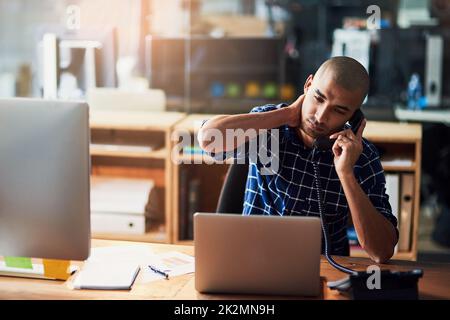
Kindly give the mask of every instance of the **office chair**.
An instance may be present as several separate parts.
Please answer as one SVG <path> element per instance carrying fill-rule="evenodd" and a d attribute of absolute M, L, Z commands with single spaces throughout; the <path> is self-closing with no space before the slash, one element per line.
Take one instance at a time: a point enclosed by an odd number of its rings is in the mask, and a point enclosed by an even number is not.
<path fill-rule="evenodd" d="M 246 182 L 248 173 L 248 164 L 235 164 L 231 164 L 227 172 L 224 183 L 222 187 L 216 211 L 218 213 L 227 213 L 242 214 Z"/>

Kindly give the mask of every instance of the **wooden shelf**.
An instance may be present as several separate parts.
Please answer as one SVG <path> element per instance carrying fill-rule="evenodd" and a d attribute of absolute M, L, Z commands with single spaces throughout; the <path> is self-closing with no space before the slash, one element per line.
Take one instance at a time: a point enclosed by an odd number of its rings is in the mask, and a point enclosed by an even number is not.
<path fill-rule="evenodd" d="M 392 259 L 397 260 L 416 260 L 417 258 L 417 256 L 412 252 L 399 252 L 395 254 L 394 255 Z"/>
<path fill-rule="evenodd" d="M 116 129 L 121 130 L 144 131 L 165 131 L 170 129 L 174 125 L 185 117 L 185 113 L 173 112 L 153 112 L 131 111 L 120 111 L 90 110 L 90 129 L 103 129 L 112 130 Z"/>
<path fill-rule="evenodd" d="M 422 128 L 420 124 L 406 124 L 391 122 L 372 121 L 368 121 L 366 126 L 364 130 L 363 137 L 374 143 L 380 142 L 387 143 L 413 143 L 421 141 L 422 137 Z"/>
<path fill-rule="evenodd" d="M 392 258 L 394 260 L 412 260 L 410 261 L 416 260 L 417 257 L 416 256 L 413 252 L 396 252 Z M 368 254 L 362 251 L 358 251 L 350 254 L 351 257 L 365 258 L 369 258 Z"/>
<path fill-rule="evenodd" d="M 422 122 L 443 123 L 449 125 L 450 123 L 450 110 L 435 110 L 431 109 L 419 110 L 408 110 L 405 106 L 399 105 L 395 105 L 395 114 L 397 118 L 402 121 L 413 121 Z"/>
<path fill-rule="evenodd" d="M 91 148 L 90 151 L 91 156 L 113 157 L 128 158 L 154 159 L 163 160 L 168 157 L 168 152 L 166 148 L 163 148 L 152 151 L 147 152 L 131 151 L 118 151 L 106 150 L 99 148 Z"/>
<path fill-rule="evenodd" d="M 398 172 L 415 172 L 416 168 L 416 165 L 409 165 L 405 166 L 399 165 L 385 165 L 384 166 L 383 161 L 381 161 L 382 166 L 385 171 Z"/>
<path fill-rule="evenodd" d="M 170 239 L 166 238 L 166 232 L 158 230 L 159 226 L 154 226 L 156 227 L 150 229 L 150 231 L 144 234 L 135 234 L 113 233 L 102 233 L 92 232 L 92 239 L 96 239 L 117 240 L 130 241 L 149 242 L 162 243 L 170 243 Z"/>
<path fill-rule="evenodd" d="M 364 132 L 363 137 L 373 142 L 413 143 L 422 140 L 422 132 L 421 125 L 417 124 L 404 124 L 392 122 L 372 121 L 368 121 Z M 192 133 L 196 132 L 199 128 L 202 121 L 206 120 L 218 115 L 212 114 L 190 114 L 174 126 L 174 131 L 182 131 L 180 130 L 188 131 Z"/>
<path fill-rule="evenodd" d="M 177 158 L 178 161 L 181 161 L 186 164 L 197 164 L 195 163 L 204 164 L 210 163 L 217 164 L 232 164 L 234 161 L 234 159 L 227 159 L 223 161 L 218 161 L 207 155 L 193 154 L 194 155 L 186 154 L 182 154 L 184 155 L 179 155 Z"/>
<path fill-rule="evenodd" d="M 182 120 L 177 123 L 174 127 L 174 131 L 186 131 L 191 133 L 195 133 L 199 129 L 201 124 L 203 120 L 207 120 L 214 116 L 218 116 L 215 114 L 191 114 L 186 117 Z"/>
<path fill-rule="evenodd" d="M 192 246 L 194 245 L 194 241 L 192 240 L 180 240 L 176 242 L 176 244 L 181 245 L 188 245 Z"/>

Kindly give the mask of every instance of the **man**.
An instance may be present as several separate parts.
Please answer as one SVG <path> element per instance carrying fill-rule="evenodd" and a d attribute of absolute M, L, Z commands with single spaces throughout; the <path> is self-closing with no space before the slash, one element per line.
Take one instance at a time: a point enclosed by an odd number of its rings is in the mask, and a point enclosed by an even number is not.
<path fill-rule="evenodd" d="M 318 162 L 321 184 L 323 188 L 324 211 L 331 245 L 331 254 L 340 255 L 348 255 L 349 248 L 346 232 L 349 212 L 360 243 L 374 262 L 383 263 L 391 258 L 398 240 L 397 221 L 392 213 L 385 190 L 385 178 L 377 150 L 373 145 L 362 137 L 366 121 L 364 120 L 356 134 L 348 129 L 343 131 L 343 126 L 359 108 L 368 92 L 369 84 L 369 77 L 363 66 L 354 59 L 346 57 L 334 57 L 324 62 L 314 75 L 310 75 L 304 84 L 304 94 L 291 104 L 269 105 L 253 108 L 249 114 L 217 116 L 204 123 L 198 135 L 200 146 L 207 152 L 215 154 L 233 150 L 253 137 L 246 136 L 238 137 L 235 145 L 213 143 L 212 131 L 220 131 L 224 137 L 227 129 L 259 130 L 264 129 L 279 129 L 281 133 L 279 141 L 279 170 L 272 175 L 261 174 L 261 166 L 256 162 L 251 162 L 247 181 L 243 214 L 294 215 L 319 216 L 319 212 L 314 179 L 313 161 Z M 312 149 L 314 139 L 321 136 L 337 138 L 331 150 L 317 152 L 314 160 Z"/>

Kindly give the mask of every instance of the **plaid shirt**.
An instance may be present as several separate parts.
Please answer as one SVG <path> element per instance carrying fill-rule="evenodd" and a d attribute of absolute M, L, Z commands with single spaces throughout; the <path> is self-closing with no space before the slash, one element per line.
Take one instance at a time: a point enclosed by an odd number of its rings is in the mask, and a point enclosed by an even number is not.
<path fill-rule="evenodd" d="M 293 128 L 286 125 L 279 128 L 279 166 L 278 171 L 271 175 L 261 175 L 261 164 L 257 161 L 250 161 L 243 210 L 244 215 L 258 214 L 265 215 L 320 216 L 318 206 L 317 194 L 314 184 L 314 176 L 313 161 L 318 163 L 322 188 L 322 198 L 325 204 L 324 213 L 330 240 L 330 253 L 336 255 L 349 255 L 349 246 L 347 236 L 347 230 L 349 207 L 341 184 L 335 169 L 333 160 L 334 156 L 331 150 L 325 151 L 316 151 L 314 160 L 312 149 L 306 147 Z M 354 173 L 361 187 L 368 196 L 374 207 L 397 228 L 397 220 L 392 213 L 385 187 L 385 178 L 377 150 L 373 144 L 363 138 L 363 151 L 354 167 Z M 251 112 L 266 112 L 286 106 L 284 103 L 277 105 L 266 105 L 253 108 Z M 215 154 L 214 158 L 226 158 L 224 154 Z M 233 157 L 239 157 L 236 151 Z"/>

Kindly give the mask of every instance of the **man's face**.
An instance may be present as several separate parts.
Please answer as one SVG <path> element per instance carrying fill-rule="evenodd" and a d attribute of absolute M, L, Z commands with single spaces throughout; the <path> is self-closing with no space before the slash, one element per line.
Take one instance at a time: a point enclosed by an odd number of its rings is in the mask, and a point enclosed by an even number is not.
<path fill-rule="evenodd" d="M 351 91 L 347 90 L 334 81 L 333 78 L 325 73 L 318 80 L 310 76 L 305 84 L 305 98 L 302 107 L 302 119 L 300 129 L 312 138 L 316 138 L 320 136 L 328 136 L 335 132 L 340 131 L 345 123 L 350 119 L 353 114 L 360 106 L 361 102 L 364 98 L 362 93 L 358 91 Z"/>

